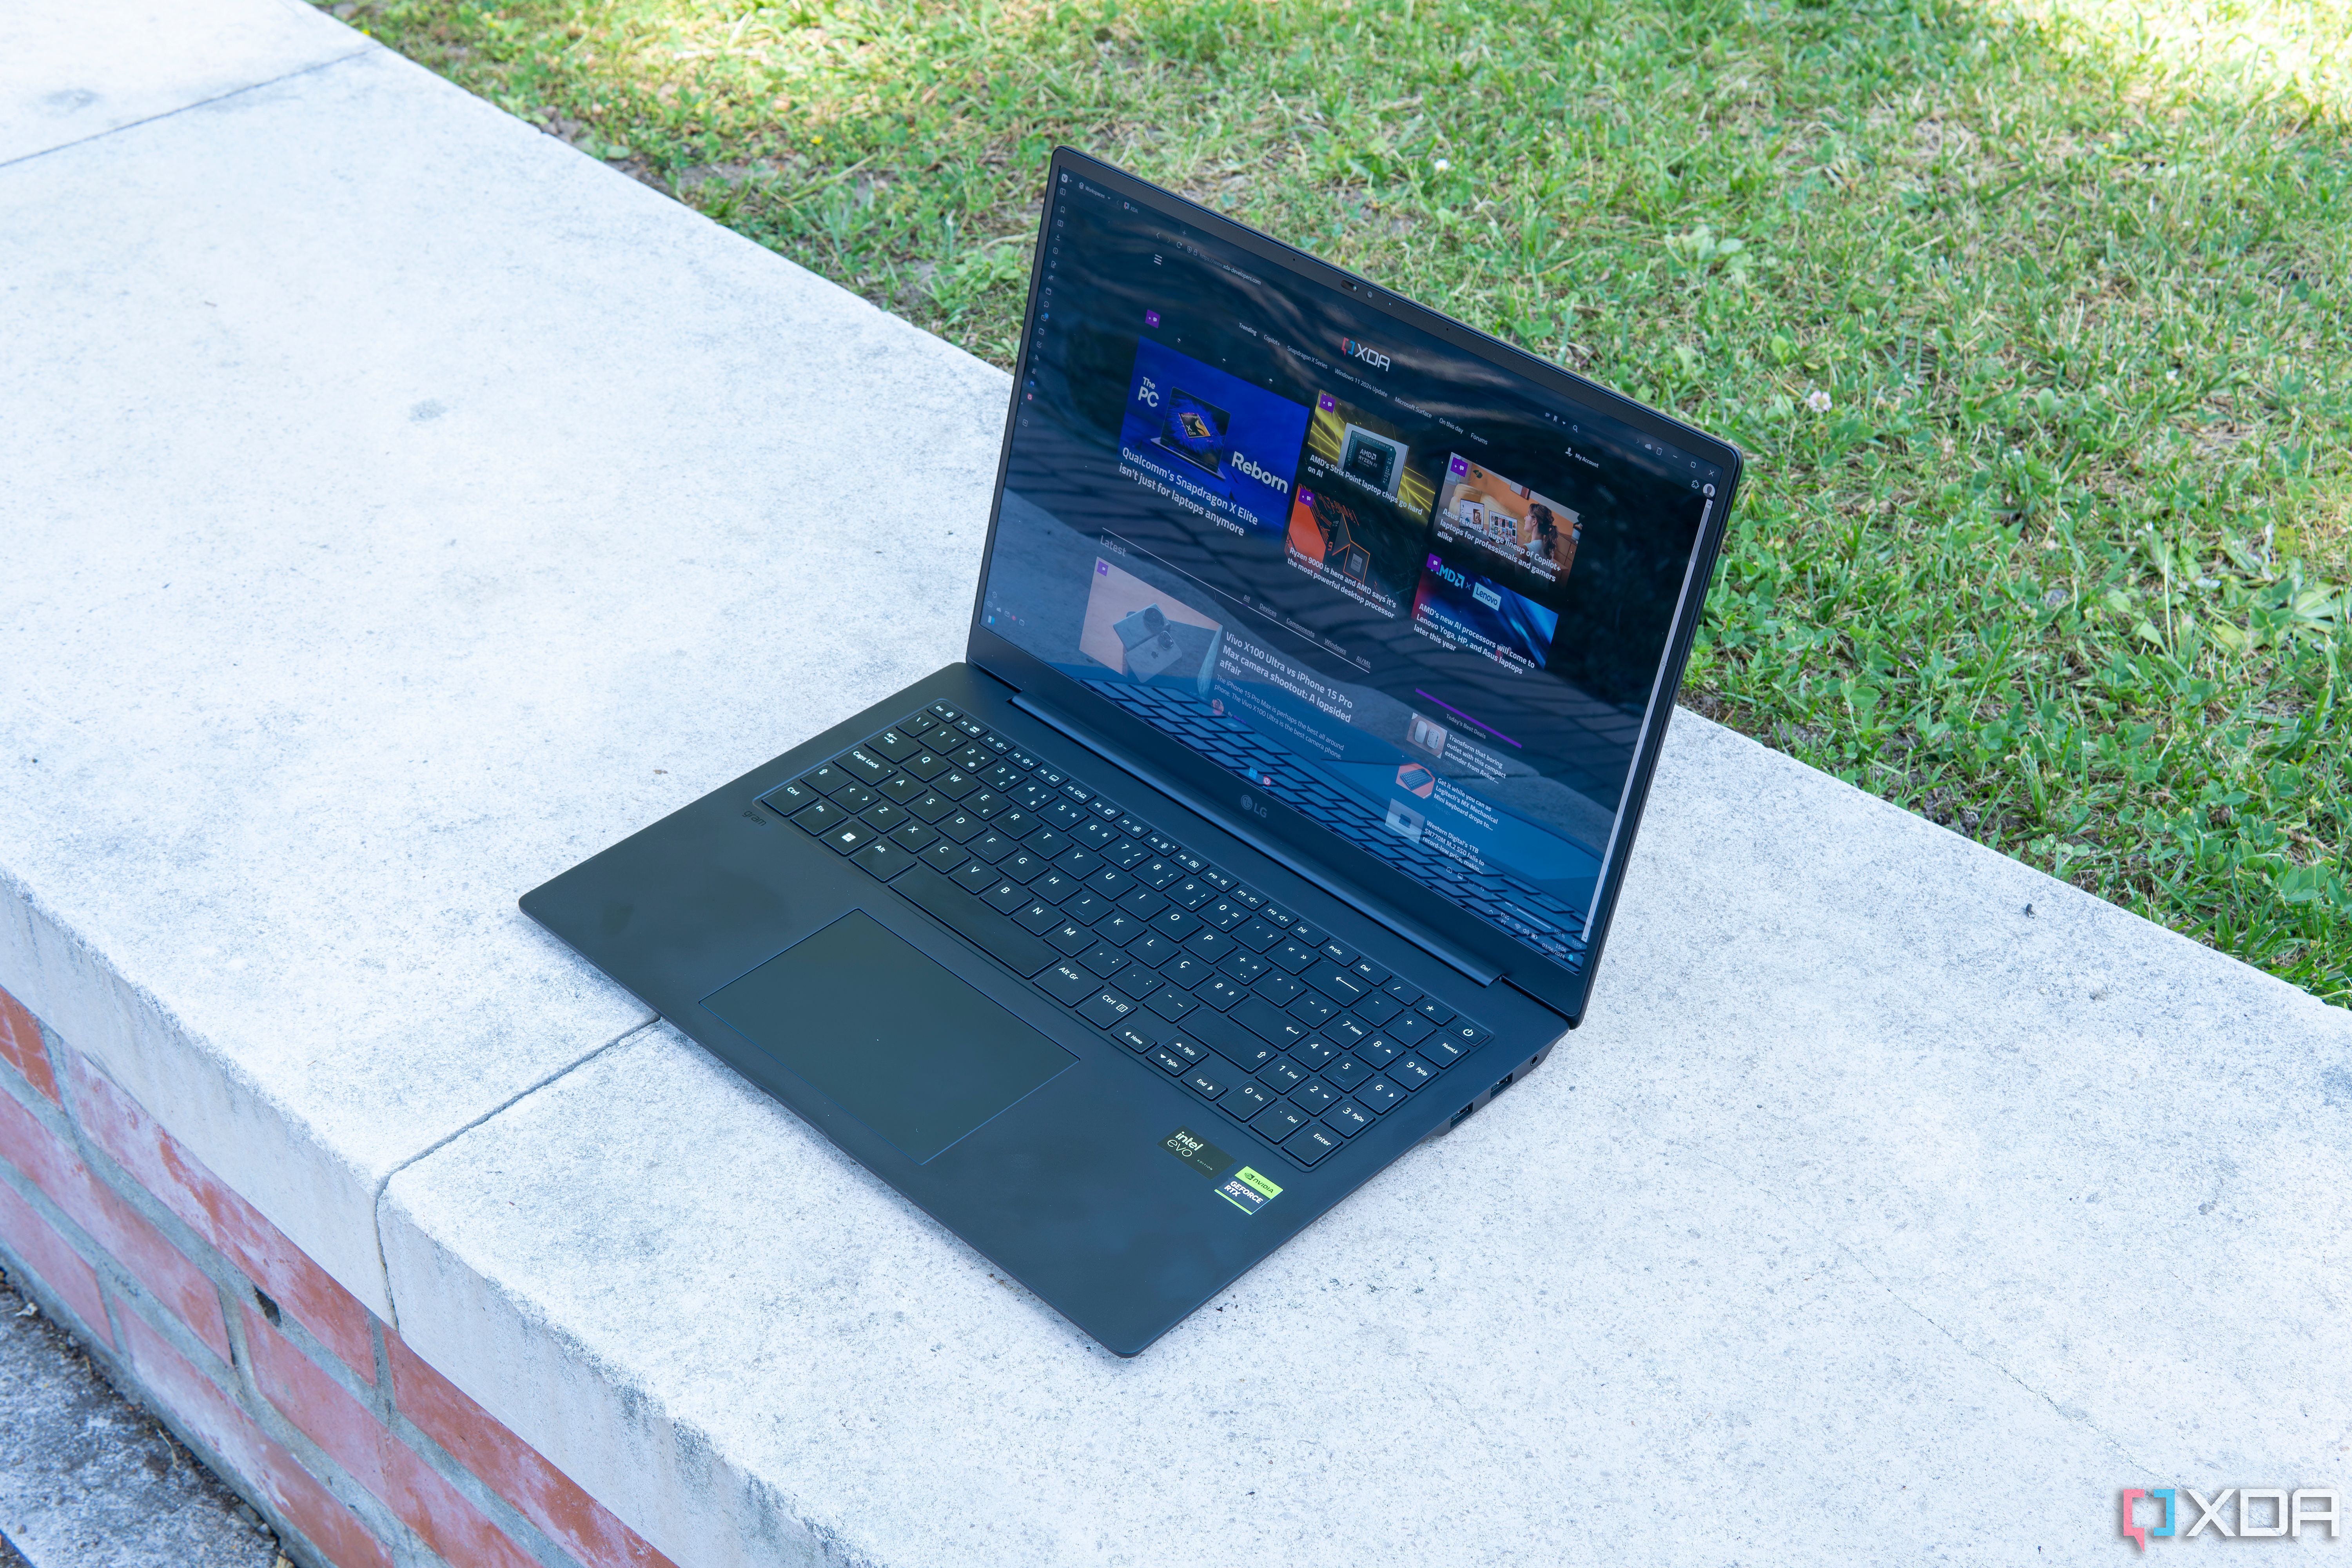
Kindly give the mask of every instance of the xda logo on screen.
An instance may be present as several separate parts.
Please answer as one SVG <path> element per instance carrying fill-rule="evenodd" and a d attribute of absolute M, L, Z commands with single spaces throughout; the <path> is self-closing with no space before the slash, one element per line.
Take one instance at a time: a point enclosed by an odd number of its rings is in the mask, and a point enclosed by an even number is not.
<path fill-rule="evenodd" d="M 2305 1526 L 2325 1526 L 2328 1539 L 2336 1539 L 2340 1529 L 2339 1496 L 2335 1489 L 2264 1488 L 2224 1489 L 2210 1500 L 2192 1488 L 2124 1489 L 2120 1494 L 2120 1532 L 2144 1552 L 2149 1539 L 2190 1538 L 2209 1531 L 2222 1538 L 2252 1539 L 2300 1537 Z M 2138 1518 L 2142 1501 L 2157 1505 L 2161 1516 L 2150 1522 Z M 2195 1513 L 2183 1528 L 2176 1511 L 2182 1498 Z M 2229 1506 L 2234 1497 L 2234 1521 Z"/>
<path fill-rule="evenodd" d="M 1389 357 L 1361 342 L 1349 338 L 1342 338 L 1341 344 L 1343 354 L 1348 357 L 1355 358 L 1383 371 L 1390 369 L 1391 363 Z"/>

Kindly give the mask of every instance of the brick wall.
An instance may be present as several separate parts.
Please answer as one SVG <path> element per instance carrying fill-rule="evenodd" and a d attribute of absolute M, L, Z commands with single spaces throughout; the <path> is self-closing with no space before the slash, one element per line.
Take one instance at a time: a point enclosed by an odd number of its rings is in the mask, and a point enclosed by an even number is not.
<path fill-rule="evenodd" d="M 146 1110 L 0 990 L 0 1265 L 103 1365 L 272 1522 L 290 1555 L 309 1568 L 390 1568 L 444 1563 L 467 1568 L 635 1568 L 668 1561 L 440 1374 L 157 1124 Z"/>

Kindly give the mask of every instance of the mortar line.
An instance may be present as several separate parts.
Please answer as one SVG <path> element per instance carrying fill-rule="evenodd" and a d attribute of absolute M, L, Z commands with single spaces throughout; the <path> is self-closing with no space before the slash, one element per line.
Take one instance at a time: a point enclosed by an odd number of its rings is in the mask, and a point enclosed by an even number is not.
<path fill-rule="evenodd" d="M 382 1205 L 391 1181 L 398 1174 L 562 1078 L 661 1024 L 658 1013 L 642 1023 L 629 1027 L 582 1056 L 560 1066 L 470 1121 L 393 1166 L 377 1184 L 372 1195 L 370 1215 L 376 1237 L 379 1269 L 385 1283 L 384 1300 L 393 1311 L 389 1326 L 398 1332 L 398 1304 L 394 1299 L 382 1234 Z"/>
<path fill-rule="evenodd" d="M 386 47 L 368 38 L 361 46 L 347 54 L 283 73 L 279 76 L 255 82 L 67 142 L 0 162 L 0 171 L 156 122 L 334 66 Z"/>

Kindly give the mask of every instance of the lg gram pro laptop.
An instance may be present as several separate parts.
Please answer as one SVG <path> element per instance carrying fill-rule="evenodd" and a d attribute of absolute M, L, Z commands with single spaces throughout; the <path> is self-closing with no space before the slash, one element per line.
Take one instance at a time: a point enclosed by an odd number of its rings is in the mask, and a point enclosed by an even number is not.
<path fill-rule="evenodd" d="M 526 911 L 1117 1354 L 1135 1354 L 1416 1143 L 1448 1132 L 1538 1066 L 1582 1014 L 1740 469 L 1732 447 L 1070 150 L 1054 155 L 968 656 L 536 889 Z"/>

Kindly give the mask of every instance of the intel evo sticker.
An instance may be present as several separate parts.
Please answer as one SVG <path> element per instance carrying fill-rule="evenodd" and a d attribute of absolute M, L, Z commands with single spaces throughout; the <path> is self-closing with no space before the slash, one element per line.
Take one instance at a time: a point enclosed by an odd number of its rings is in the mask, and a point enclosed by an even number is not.
<path fill-rule="evenodd" d="M 1281 1187 L 1252 1168 L 1244 1166 L 1218 1186 L 1219 1194 L 1245 1213 L 1253 1215 L 1282 1191 Z"/>
<path fill-rule="evenodd" d="M 1163 1140 L 1163 1147 L 1181 1160 L 1213 1180 L 1223 1175 L 1235 1164 L 1234 1158 L 1188 1129 L 1181 1127 Z"/>

